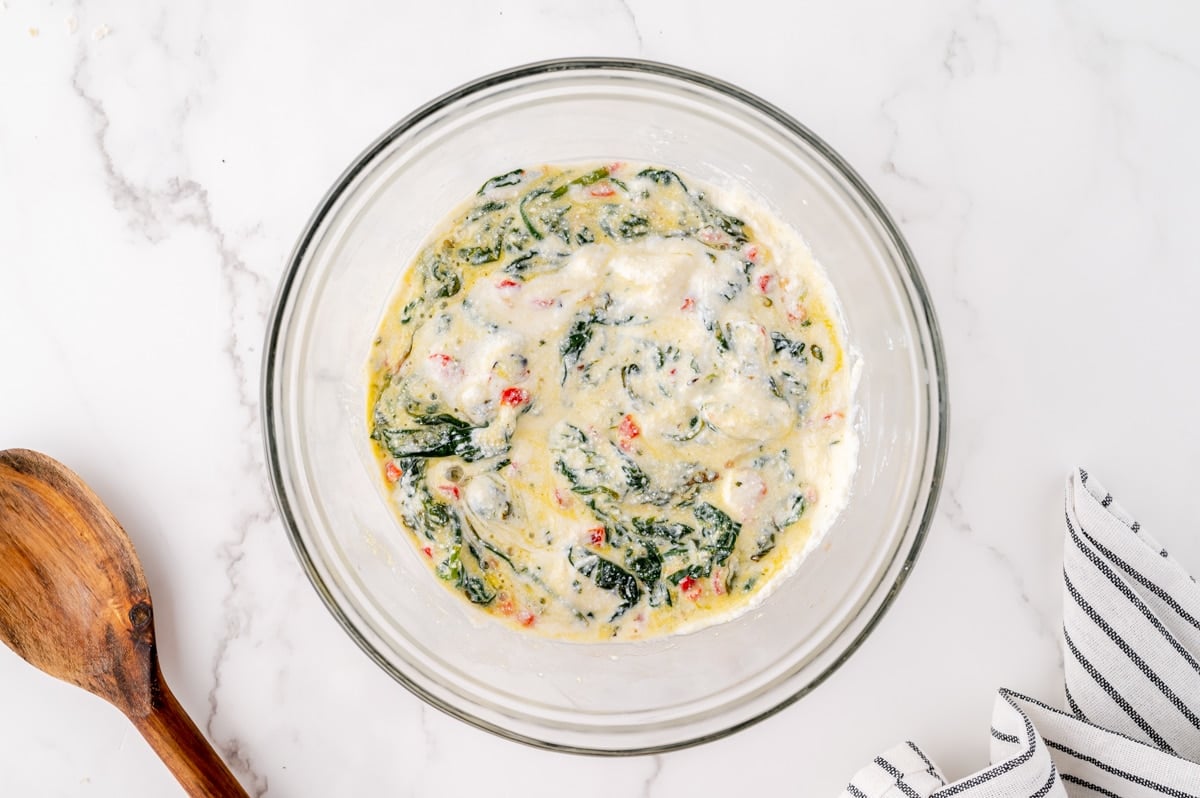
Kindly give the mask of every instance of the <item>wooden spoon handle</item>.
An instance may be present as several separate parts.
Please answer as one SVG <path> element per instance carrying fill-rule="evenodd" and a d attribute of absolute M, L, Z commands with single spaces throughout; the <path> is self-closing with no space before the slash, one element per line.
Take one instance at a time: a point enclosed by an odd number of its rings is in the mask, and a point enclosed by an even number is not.
<path fill-rule="evenodd" d="M 250 798 L 245 791 L 175 698 L 159 672 L 153 710 L 147 716 L 130 718 L 136 727 L 183 787 L 191 798 Z"/>

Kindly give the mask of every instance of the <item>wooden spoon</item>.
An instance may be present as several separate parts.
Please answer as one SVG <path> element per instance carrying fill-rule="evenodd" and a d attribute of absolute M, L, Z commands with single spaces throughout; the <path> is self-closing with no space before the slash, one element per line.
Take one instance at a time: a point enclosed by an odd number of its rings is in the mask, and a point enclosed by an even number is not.
<path fill-rule="evenodd" d="M 0 450 L 0 638 L 31 665 L 108 700 L 128 717 L 190 795 L 247 798 L 246 793 L 173 696 L 161 673 L 157 657 L 151 599 L 140 564 L 125 532 L 105 506 L 77 475 L 50 457 L 28 450 Z"/>

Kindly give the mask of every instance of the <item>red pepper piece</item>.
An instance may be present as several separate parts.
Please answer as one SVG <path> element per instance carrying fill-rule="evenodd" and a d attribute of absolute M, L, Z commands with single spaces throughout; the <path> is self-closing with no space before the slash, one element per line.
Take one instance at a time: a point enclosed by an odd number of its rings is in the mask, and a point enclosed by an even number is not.
<path fill-rule="evenodd" d="M 641 435 L 641 429 L 630 414 L 626 414 L 622 419 L 618 427 L 619 441 L 620 446 L 624 451 L 629 451 L 633 440 Z"/>
<path fill-rule="evenodd" d="M 522 388 L 514 386 L 503 389 L 500 400 L 502 405 L 517 407 L 529 402 L 529 392 Z"/>

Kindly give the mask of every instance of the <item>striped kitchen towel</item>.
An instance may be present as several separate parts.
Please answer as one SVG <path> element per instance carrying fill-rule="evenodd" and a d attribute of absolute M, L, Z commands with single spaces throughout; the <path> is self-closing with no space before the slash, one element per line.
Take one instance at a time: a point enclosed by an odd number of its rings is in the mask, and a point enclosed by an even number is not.
<path fill-rule="evenodd" d="M 857 774 L 841 796 L 857 798 L 1008 798 L 1016 796 L 1035 798 L 1200 798 L 1200 585 L 1082 469 L 1069 478 L 1066 493 L 1066 531 L 1063 579 L 1065 676 L 1068 711 L 1056 710 L 1038 700 L 1001 689 L 992 714 L 990 767 L 949 785 L 930 759 L 912 742 L 890 749 Z"/>

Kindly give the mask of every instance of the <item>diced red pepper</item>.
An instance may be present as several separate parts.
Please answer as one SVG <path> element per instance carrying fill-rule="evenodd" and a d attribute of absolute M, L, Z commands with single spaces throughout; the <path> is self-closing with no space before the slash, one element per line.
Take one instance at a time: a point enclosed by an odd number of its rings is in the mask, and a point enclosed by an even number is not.
<path fill-rule="evenodd" d="M 556 503 L 559 507 L 564 507 L 568 506 L 570 500 L 569 497 L 564 495 L 560 489 L 555 488 L 553 493 Z"/>
<path fill-rule="evenodd" d="M 398 481 L 403 476 L 403 472 L 393 461 L 389 460 L 385 466 L 385 475 L 388 481 L 394 483 Z"/>
<path fill-rule="evenodd" d="M 822 417 L 823 422 L 828 423 L 835 419 L 843 419 L 845 414 L 840 411 L 835 411 L 830 413 L 826 414 Z"/>
<path fill-rule="evenodd" d="M 759 252 L 756 246 L 750 246 L 746 251 L 746 256 L 749 261 L 757 263 L 759 258 Z"/>
<path fill-rule="evenodd" d="M 554 306 L 556 301 L 552 298 L 537 298 L 533 300 L 533 304 L 539 307 L 546 308 Z"/>
<path fill-rule="evenodd" d="M 505 289 L 508 288 L 518 287 L 521 284 L 516 281 L 506 277 L 500 281 L 496 284 L 497 288 Z"/>
<path fill-rule="evenodd" d="M 432 558 L 432 551 L 431 547 L 427 546 L 422 549 L 424 554 L 428 557 Z"/>
<path fill-rule="evenodd" d="M 529 392 L 522 388 L 514 386 L 503 389 L 501 393 L 500 401 L 502 405 L 513 407 L 517 407 L 525 404 L 529 402 Z"/>
<path fill-rule="evenodd" d="M 453 497 L 453 499 L 458 500 L 461 494 L 458 485 L 452 484 L 444 484 L 438 486 L 438 489 L 447 495 Z"/>
<path fill-rule="evenodd" d="M 624 162 L 619 161 L 615 161 L 607 165 L 607 169 L 610 174 L 614 173 L 618 171 L 624 166 Z"/>
<path fill-rule="evenodd" d="M 633 440 L 641 435 L 641 429 L 630 414 L 626 414 L 621 420 L 618 429 L 620 447 L 625 451 L 629 451 Z"/>
<path fill-rule="evenodd" d="M 696 580 L 690 576 L 685 576 L 679 583 L 680 592 L 688 598 L 694 601 L 700 597 L 701 589 Z"/>
<path fill-rule="evenodd" d="M 683 312 L 691 309 L 695 307 L 695 302 L 694 298 L 690 297 L 686 297 L 683 301 L 680 308 Z"/>
<path fill-rule="evenodd" d="M 589 530 L 589 540 L 592 546 L 597 546 L 604 545 L 606 538 L 605 527 L 596 527 Z"/>
<path fill-rule="evenodd" d="M 444 368 L 448 367 L 454 363 L 454 358 L 449 355 L 441 353 L 430 354 L 428 359 L 431 361 Z"/>
<path fill-rule="evenodd" d="M 772 278 L 771 274 L 766 273 L 759 276 L 757 283 L 760 290 L 764 294 L 768 292 L 770 282 Z"/>
<path fill-rule="evenodd" d="M 535 623 L 536 617 L 532 612 L 527 609 L 523 609 L 517 613 L 517 619 L 522 625 L 527 627 L 531 626 Z"/>
<path fill-rule="evenodd" d="M 594 197 L 610 197 L 616 192 L 611 183 L 605 182 L 595 184 L 589 188 L 589 194 Z"/>

